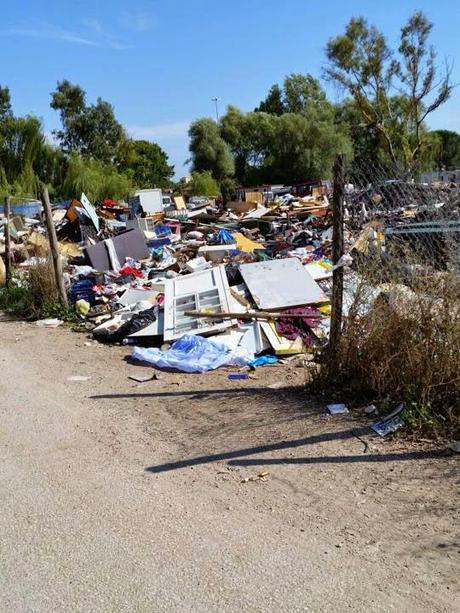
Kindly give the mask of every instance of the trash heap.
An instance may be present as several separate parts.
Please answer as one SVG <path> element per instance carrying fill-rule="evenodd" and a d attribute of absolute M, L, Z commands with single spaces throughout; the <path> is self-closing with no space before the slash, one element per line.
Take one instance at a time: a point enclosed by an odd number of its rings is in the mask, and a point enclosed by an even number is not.
<path fill-rule="evenodd" d="M 83 193 L 80 198 L 53 208 L 53 217 L 64 267 L 69 299 L 86 328 L 101 342 L 135 345 L 133 357 L 156 365 L 192 372 L 200 372 L 226 364 L 238 366 L 270 363 L 283 356 L 313 351 L 327 342 L 330 310 L 332 218 L 327 194 L 295 198 L 288 194 L 269 203 L 261 201 L 233 201 L 224 206 L 206 198 L 163 198 L 161 209 L 152 211 L 150 190 L 142 190 L 128 203 L 106 200 L 93 206 Z M 49 250 L 44 224 L 41 220 L 14 216 L 9 223 L 14 259 L 19 268 L 26 269 L 46 260 Z"/>

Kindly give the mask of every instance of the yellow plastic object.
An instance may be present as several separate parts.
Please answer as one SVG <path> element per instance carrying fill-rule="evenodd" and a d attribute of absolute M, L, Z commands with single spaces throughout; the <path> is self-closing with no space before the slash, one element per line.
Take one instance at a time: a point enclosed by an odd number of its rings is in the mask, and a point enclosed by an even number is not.
<path fill-rule="evenodd" d="M 262 244 L 247 238 L 243 234 L 239 233 L 234 233 L 233 237 L 236 243 L 237 249 L 246 252 L 252 253 L 256 249 L 263 249 L 264 247 Z"/>
<path fill-rule="evenodd" d="M 90 303 L 83 299 L 81 299 L 76 301 L 75 306 L 75 310 L 78 315 L 82 315 L 83 316 L 87 315 L 90 310 Z"/>

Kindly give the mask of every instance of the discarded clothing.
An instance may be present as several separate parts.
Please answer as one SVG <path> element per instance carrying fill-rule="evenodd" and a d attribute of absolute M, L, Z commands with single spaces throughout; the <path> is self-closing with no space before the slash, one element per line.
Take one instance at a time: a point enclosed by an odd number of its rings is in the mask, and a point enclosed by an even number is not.
<path fill-rule="evenodd" d="M 119 274 L 125 276 L 129 276 L 131 275 L 138 278 L 143 278 L 143 273 L 136 269 L 131 266 L 125 265 L 124 267 L 119 270 Z"/>
<path fill-rule="evenodd" d="M 276 323 L 276 331 L 282 336 L 290 340 L 295 340 L 300 336 L 306 345 L 312 345 L 314 341 L 312 330 L 318 326 L 321 320 L 310 317 L 313 315 L 319 316 L 320 312 L 316 309 L 311 307 L 300 307 L 298 308 L 289 309 L 284 312 L 287 314 L 294 314 L 305 315 L 305 317 L 299 318 L 280 318 Z"/>
<path fill-rule="evenodd" d="M 200 373 L 215 369 L 224 365 L 245 366 L 249 360 L 244 351 L 232 351 L 224 345 L 196 335 L 184 335 L 173 344 L 169 350 L 163 351 L 157 348 L 147 348 L 135 347 L 132 355 L 133 359 L 149 363 L 159 368 L 174 369 L 191 373 Z"/>

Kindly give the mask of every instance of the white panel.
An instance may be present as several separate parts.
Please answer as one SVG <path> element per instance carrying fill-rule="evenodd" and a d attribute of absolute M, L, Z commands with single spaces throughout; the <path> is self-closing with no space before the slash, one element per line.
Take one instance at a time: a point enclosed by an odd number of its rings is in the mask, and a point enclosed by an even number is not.
<path fill-rule="evenodd" d="M 165 318 L 164 341 L 173 340 L 185 334 L 202 334 L 225 329 L 234 325 L 235 320 L 221 320 L 189 317 L 184 314 L 189 310 L 205 310 L 230 312 L 230 294 L 224 266 L 218 266 L 211 269 L 167 280 L 165 284 Z"/>
<path fill-rule="evenodd" d="M 280 309 L 322 302 L 327 300 L 321 289 L 297 258 L 282 259 L 240 265 L 240 272 L 258 308 L 263 309 Z"/>
<path fill-rule="evenodd" d="M 90 218 L 95 227 L 98 232 L 99 230 L 99 218 L 94 207 L 83 192 L 81 195 L 80 201 L 84 209 Z"/>

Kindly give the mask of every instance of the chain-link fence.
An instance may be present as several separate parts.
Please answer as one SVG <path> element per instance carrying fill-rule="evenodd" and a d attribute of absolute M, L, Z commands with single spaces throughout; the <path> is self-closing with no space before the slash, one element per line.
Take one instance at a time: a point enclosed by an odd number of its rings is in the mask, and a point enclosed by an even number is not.
<path fill-rule="evenodd" d="M 399 169 L 387 167 L 377 161 L 369 161 L 364 165 L 352 164 L 347 174 L 348 183 L 345 187 L 345 208 L 346 226 L 350 232 L 360 232 L 368 228 L 367 237 L 363 236 L 361 247 L 379 252 L 383 258 L 397 266 L 398 273 L 402 274 L 402 269 L 412 266 L 420 265 L 426 268 L 426 272 L 443 271 L 449 270 L 459 272 L 460 268 L 459 252 L 460 226 L 460 186 L 442 183 L 428 185 L 407 179 L 406 173 Z"/>
<path fill-rule="evenodd" d="M 363 164 L 346 167 L 340 191 L 340 204 L 343 208 L 343 302 L 339 341 L 331 347 L 330 362 L 334 370 L 334 376 L 367 393 L 406 401 L 418 407 L 417 420 L 425 410 L 430 420 L 434 410 L 438 417 L 450 423 L 458 419 L 460 356 L 460 188 L 451 184 L 425 184 L 409 179 L 403 171 L 387 167 L 374 159 Z M 342 282 L 336 273 L 334 283 Z"/>

